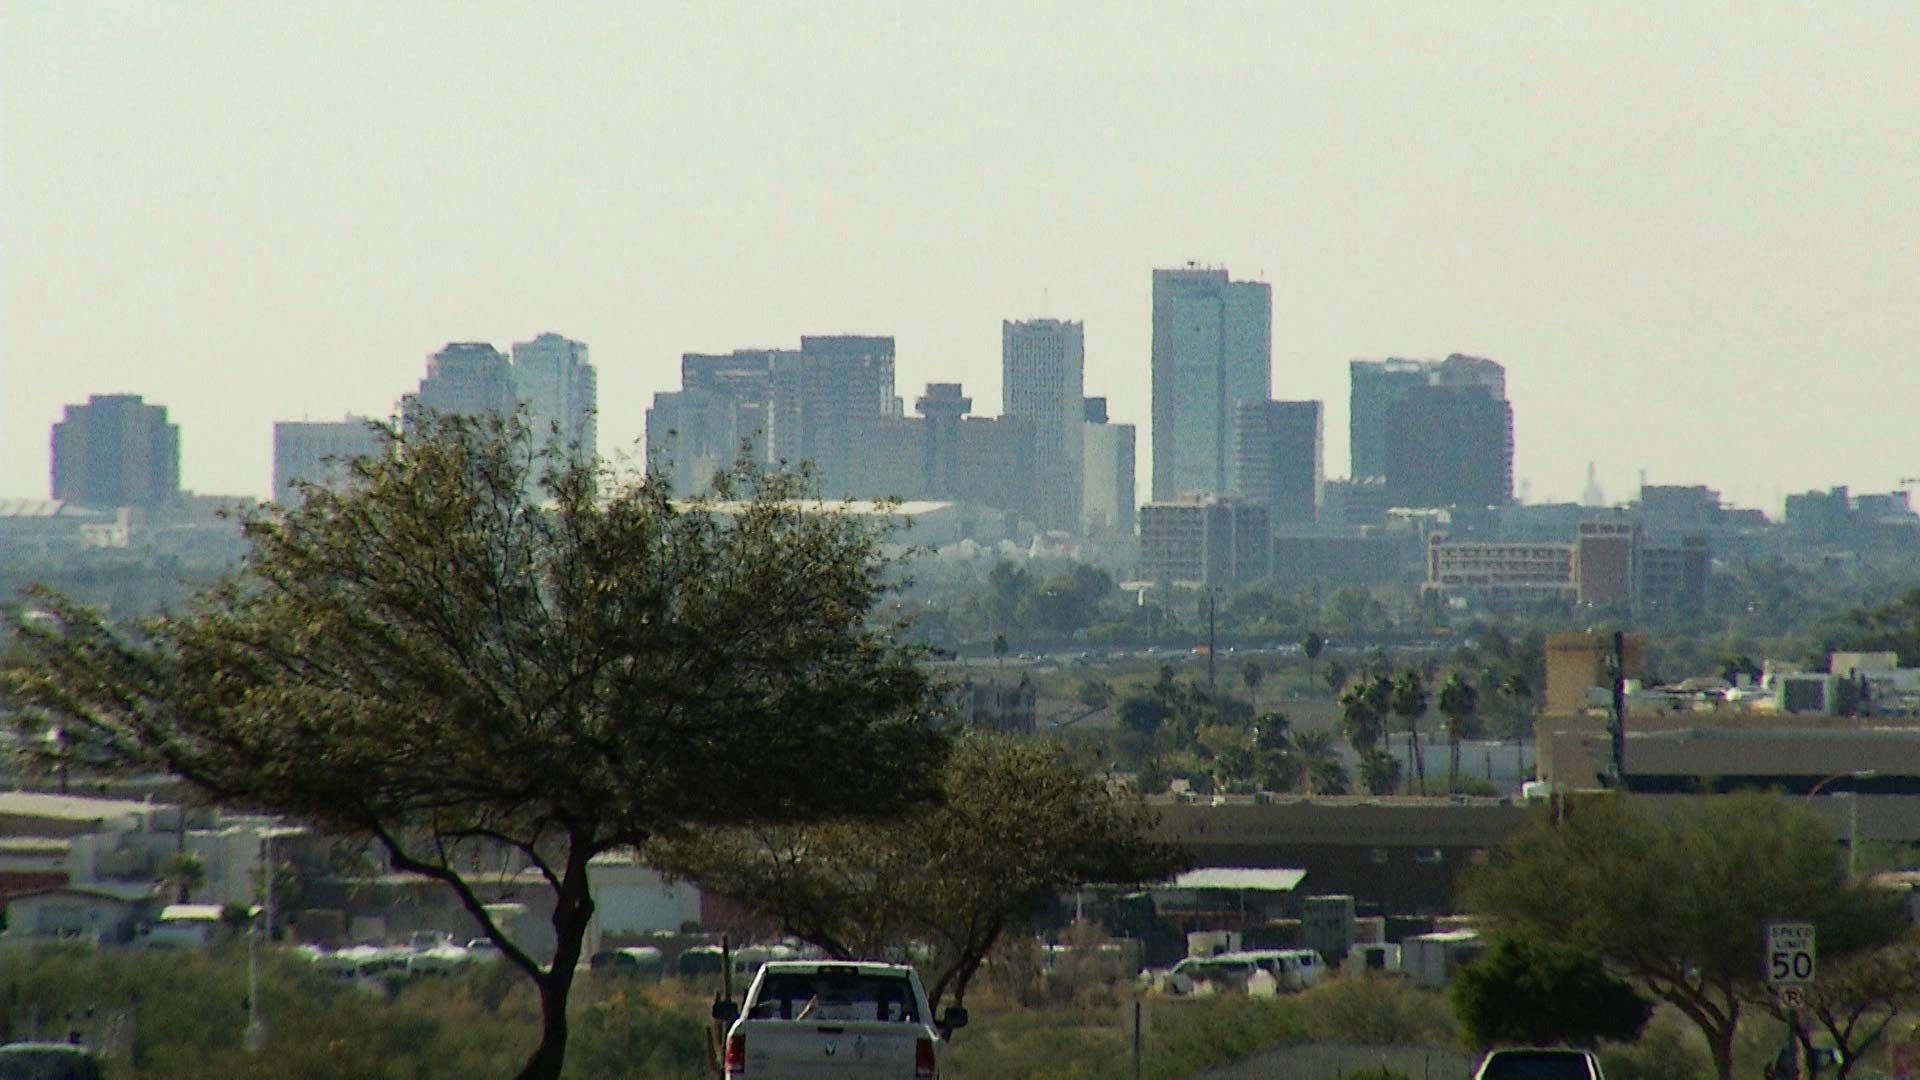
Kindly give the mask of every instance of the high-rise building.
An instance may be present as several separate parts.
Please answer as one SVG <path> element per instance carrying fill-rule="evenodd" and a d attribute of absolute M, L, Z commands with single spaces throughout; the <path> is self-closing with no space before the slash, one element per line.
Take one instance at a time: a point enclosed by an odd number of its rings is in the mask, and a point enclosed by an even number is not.
<path fill-rule="evenodd" d="M 1506 400 L 1490 397 L 1483 388 L 1459 385 L 1431 385 L 1414 389 L 1390 407 L 1386 467 L 1387 488 L 1395 505 L 1404 507 L 1503 506 L 1513 501 L 1511 406 Z"/>
<path fill-rule="evenodd" d="M 165 406 L 145 404 L 139 395 L 92 395 L 86 404 L 66 406 L 63 419 L 51 428 L 51 490 L 54 499 L 88 507 L 154 507 L 177 498 L 180 488 L 178 427 L 168 421 Z"/>
<path fill-rule="evenodd" d="M 1134 425 L 1109 423 L 1105 398 L 1087 398 L 1085 405 L 1082 435 L 1084 469 L 1082 489 L 1082 531 L 1089 536 L 1132 536 L 1135 528 L 1137 502 L 1135 465 L 1136 433 Z"/>
<path fill-rule="evenodd" d="M 657 394 L 647 420 L 648 467 L 682 487 L 700 485 L 745 452 L 755 464 L 796 466 L 810 462 L 826 496 L 900 494 L 883 490 L 887 478 L 861 477 L 861 465 L 872 460 L 870 450 L 858 444 L 869 423 L 902 418 L 903 404 L 894 392 L 894 339 L 890 337 L 807 336 L 798 350 L 741 350 L 728 354 L 684 354 L 681 392 Z"/>
<path fill-rule="evenodd" d="M 1325 478 L 1322 407 L 1319 401 L 1246 401 L 1237 407 L 1235 430 L 1235 454 L 1240 480 L 1239 494 L 1266 502 L 1273 527 L 1311 525 L 1318 520 Z"/>
<path fill-rule="evenodd" d="M 1391 407 L 1411 390 L 1429 384 L 1430 362 L 1390 358 L 1383 360 L 1355 360 L 1350 363 L 1350 478 L 1357 481 L 1372 477 L 1384 478 L 1386 474 L 1386 449 Z"/>
<path fill-rule="evenodd" d="M 1041 528 L 1078 530 L 1081 522 L 1084 402 L 1084 340 L 1082 323 L 1047 319 L 1018 322 L 1003 321 L 1003 417 L 1031 422 L 1035 435 L 1035 506 Z"/>
<path fill-rule="evenodd" d="M 330 486 L 343 481 L 348 466 L 355 458 L 380 456 L 385 451 L 384 438 L 365 418 L 350 416 L 339 422 L 278 422 L 273 428 L 273 497 L 283 505 L 291 505 L 299 496 L 299 484 Z"/>
<path fill-rule="evenodd" d="M 768 417 L 769 448 L 774 461 L 795 464 L 808 460 L 814 464 L 823 493 L 831 498 L 858 493 L 863 485 L 853 469 L 853 444 L 866 420 L 902 416 L 902 404 L 894 390 L 895 343 L 892 337 L 850 336 L 803 336 L 799 352 L 782 351 L 771 353 L 771 405 Z"/>
<path fill-rule="evenodd" d="M 1232 456 L 1231 433 L 1234 409 L 1243 400 L 1267 400 L 1271 395 L 1271 289 L 1266 283 L 1231 281 L 1226 270 L 1191 267 L 1153 272 L 1152 419 L 1153 467 L 1152 497 L 1157 501 L 1171 500 L 1183 493 L 1223 494 L 1237 488 L 1237 468 Z"/>
<path fill-rule="evenodd" d="M 1350 450 L 1352 479 L 1385 478 L 1388 497 L 1396 506 L 1504 505 L 1512 501 L 1512 412 L 1505 398 L 1505 368 L 1491 360 L 1456 353 L 1441 361 L 1394 359 L 1351 362 Z"/>
<path fill-rule="evenodd" d="M 742 350 L 727 354 L 684 354 L 682 360 L 682 391 L 657 394 L 646 416 L 647 459 L 649 472 L 668 479 L 681 490 L 699 490 L 743 455 L 756 464 L 767 464 L 772 352 L 767 350 Z"/>
<path fill-rule="evenodd" d="M 597 458 L 597 434 L 595 418 L 597 402 L 596 373 L 589 361 L 587 345 L 553 333 L 544 333 L 529 341 L 512 345 L 511 376 L 517 398 L 525 411 L 525 420 L 537 444 L 544 445 L 551 438 L 557 438 L 559 447 L 587 462 Z"/>
<path fill-rule="evenodd" d="M 916 402 L 916 411 L 923 419 L 922 463 L 926 497 L 939 500 L 956 499 L 961 483 L 959 468 L 962 420 L 972 409 L 972 400 L 964 394 L 961 383 L 931 383 L 926 386 L 925 392 Z"/>
<path fill-rule="evenodd" d="M 504 417 L 514 413 L 517 401 L 508 357 L 488 343 L 450 343 L 428 359 L 428 370 L 417 391 L 403 399 L 402 412 L 406 417 L 423 410 L 452 416 L 479 417 L 490 413 Z"/>

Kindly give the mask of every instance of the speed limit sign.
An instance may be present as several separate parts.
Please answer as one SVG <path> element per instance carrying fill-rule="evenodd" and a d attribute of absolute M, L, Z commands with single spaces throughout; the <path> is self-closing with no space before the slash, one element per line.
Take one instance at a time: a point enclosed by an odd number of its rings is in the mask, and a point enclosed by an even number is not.
<path fill-rule="evenodd" d="M 1798 985 L 1812 982 L 1815 975 L 1815 931 L 1812 923 L 1772 923 L 1767 925 L 1767 936 L 1765 960 L 1765 979 L 1771 985 Z"/>

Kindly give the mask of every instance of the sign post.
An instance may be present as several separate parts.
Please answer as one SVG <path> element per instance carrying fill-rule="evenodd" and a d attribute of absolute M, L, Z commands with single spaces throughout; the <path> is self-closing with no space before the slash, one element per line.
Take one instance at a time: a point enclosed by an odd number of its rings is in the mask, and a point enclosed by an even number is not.
<path fill-rule="evenodd" d="M 1815 929 L 1812 923 L 1800 922 L 1786 923 L 1768 923 L 1765 929 L 1764 975 L 1787 1015 L 1789 1029 L 1787 1045 L 1777 1060 L 1782 1067 L 1771 1073 L 1775 1080 L 1788 1080 L 1799 1077 L 1800 1009 L 1805 986 L 1813 981 L 1816 973 Z"/>

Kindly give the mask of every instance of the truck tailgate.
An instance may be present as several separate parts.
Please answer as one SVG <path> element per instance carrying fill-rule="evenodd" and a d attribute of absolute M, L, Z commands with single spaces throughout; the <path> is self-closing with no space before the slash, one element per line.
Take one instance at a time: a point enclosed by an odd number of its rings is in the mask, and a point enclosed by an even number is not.
<path fill-rule="evenodd" d="M 756 1020 L 743 1023 L 738 1030 L 745 1038 L 745 1071 L 739 1075 L 756 1080 L 811 1080 L 815 1078 L 871 1078 L 875 1080 L 914 1080 L 917 1042 L 927 1032 L 920 1024 L 899 1022 L 812 1020 Z"/>

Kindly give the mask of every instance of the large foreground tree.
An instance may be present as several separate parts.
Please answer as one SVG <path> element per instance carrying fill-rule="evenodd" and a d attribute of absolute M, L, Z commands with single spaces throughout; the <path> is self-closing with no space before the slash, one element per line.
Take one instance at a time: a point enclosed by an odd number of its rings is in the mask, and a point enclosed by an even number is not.
<path fill-rule="evenodd" d="M 723 830 L 674 845 L 670 864 L 708 889 L 781 921 L 787 931 L 841 959 L 905 956 L 910 945 L 930 946 L 929 994 L 936 1012 L 947 997 L 962 1004 L 971 980 L 1000 936 L 1021 926 L 1060 894 L 1086 884 L 1130 885 L 1167 879 L 1187 865 L 1184 853 L 1153 838 L 1157 816 L 1150 806 L 1047 742 L 969 735 L 958 740 L 941 778 L 944 798 L 882 823 Z"/>
<path fill-rule="evenodd" d="M 1906 931 L 1891 893 L 1849 885 L 1830 825 L 1801 805 L 1773 796 L 1742 794 L 1687 800 L 1658 814 L 1625 794 L 1572 800 L 1558 822 L 1540 818 L 1510 839 L 1469 883 L 1471 906 L 1510 930 L 1591 954 L 1691 1020 L 1706 1037 L 1720 1080 L 1732 1078 L 1734 1041 L 1744 1004 L 1765 995 L 1764 939 L 1768 922 L 1815 923 L 1821 967 L 1890 943 Z"/>
<path fill-rule="evenodd" d="M 26 726 L 61 732 L 32 746 L 85 746 L 94 762 L 171 771 L 211 801 L 277 813 L 378 842 L 393 867 L 444 882 L 507 958 L 537 984 L 544 1019 L 539 1044 L 519 1075 L 526 1080 L 560 1076 L 567 1037 L 566 1004 L 594 903 L 589 874 L 594 857 L 695 826 L 772 824 L 886 816 L 937 797 L 946 739 L 929 725 L 930 686 L 911 656 L 868 616 L 891 580 L 875 533 L 853 516 L 798 502 L 800 480 L 739 469 L 691 501 L 677 501 L 663 482 L 623 480 L 556 447 L 542 451 L 516 422 L 419 416 L 385 429 L 388 453 L 357 461 L 343 490 L 310 489 L 299 507 L 263 512 L 245 522 L 251 552 L 240 572 L 183 614 L 122 626 L 55 595 L 39 594 L 15 624 L 26 660 L 6 675 L 5 698 Z M 552 903 L 552 955 L 516 939 L 491 915 L 472 866 L 505 850 L 544 880 Z"/>

